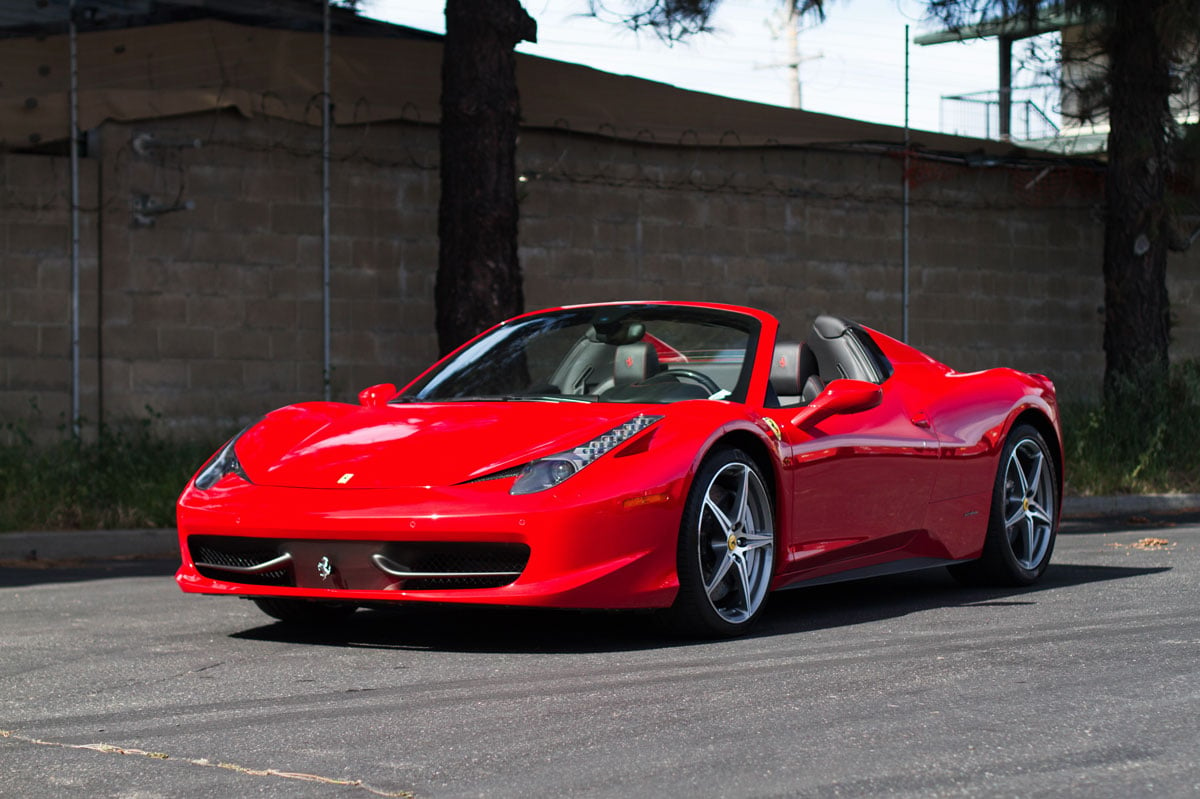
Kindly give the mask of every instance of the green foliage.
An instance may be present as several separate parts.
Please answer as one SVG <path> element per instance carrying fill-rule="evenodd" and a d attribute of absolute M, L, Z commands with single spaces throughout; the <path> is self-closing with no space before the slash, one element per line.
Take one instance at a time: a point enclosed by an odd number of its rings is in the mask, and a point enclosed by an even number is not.
<path fill-rule="evenodd" d="M 1102 404 L 1069 406 L 1063 408 L 1067 485 L 1068 493 L 1087 495 L 1130 493 L 1200 492 L 1200 360 L 1174 364 L 1166 381 L 1150 378 L 1124 381 L 1113 389 Z"/>
<path fill-rule="evenodd" d="M 23 424 L 5 424 L 6 443 L 0 445 L 0 530 L 140 528 L 174 526 L 174 502 L 189 478 L 220 442 L 178 441 L 153 431 L 155 417 L 152 412 L 148 418 L 117 426 L 102 425 L 91 439 L 74 436 L 67 425 L 60 425 L 58 439 L 47 443 L 35 442 Z"/>

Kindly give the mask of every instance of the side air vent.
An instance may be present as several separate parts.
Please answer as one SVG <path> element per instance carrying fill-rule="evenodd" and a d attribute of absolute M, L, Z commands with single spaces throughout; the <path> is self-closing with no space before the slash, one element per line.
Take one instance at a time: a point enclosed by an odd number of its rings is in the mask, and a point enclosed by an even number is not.
<path fill-rule="evenodd" d="M 516 580 L 525 568 L 529 557 L 529 547 L 523 544 L 497 544 L 461 542 L 413 542 L 386 545 L 383 551 L 372 556 L 372 561 L 376 567 L 390 576 L 403 578 L 403 590 L 427 590 L 501 587 Z"/>
<path fill-rule="evenodd" d="M 271 540 L 217 536 L 191 536 L 188 541 L 188 546 L 198 572 L 205 577 L 247 584 L 280 586 L 293 585 L 291 555 L 279 547 L 277 542 Z"/>

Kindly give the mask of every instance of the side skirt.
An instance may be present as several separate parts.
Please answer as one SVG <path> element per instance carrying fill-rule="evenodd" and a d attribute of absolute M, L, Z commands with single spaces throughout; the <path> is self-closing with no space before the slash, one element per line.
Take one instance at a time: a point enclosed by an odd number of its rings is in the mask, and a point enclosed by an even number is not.
<path fill-rule="evenodd" d="M 903 573 L 953 565 L 970 562 L 975 559 L 909 558 L 807 579 L 801 579 L 778 587 L 773 590 L 787 590 L 795 588 L 816 586 Z"/>

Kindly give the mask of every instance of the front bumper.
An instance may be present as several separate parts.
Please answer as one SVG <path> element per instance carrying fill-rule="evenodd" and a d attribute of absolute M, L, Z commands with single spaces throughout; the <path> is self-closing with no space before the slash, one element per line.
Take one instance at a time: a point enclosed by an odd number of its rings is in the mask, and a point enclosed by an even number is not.
<path fill-rule="evenodd" d="M 586 496 L 584 480 L 574 492 L 554 490 L 527 496 L 509 496 L 507 479 L 460 486 L 392 489 L 298 489 L 251 485 L 236 477 L 225 477 L 210 491 L 185 490 L 177 511 L 182 563 L 175 580 L 186 593 L 302 598 L 371 603 L 416 602 L 462 603 L 573 608 L 649 608 L 669 606 L 678 588 L 675 561 L 682 502 L 680 483 L 593 499 Z"/>

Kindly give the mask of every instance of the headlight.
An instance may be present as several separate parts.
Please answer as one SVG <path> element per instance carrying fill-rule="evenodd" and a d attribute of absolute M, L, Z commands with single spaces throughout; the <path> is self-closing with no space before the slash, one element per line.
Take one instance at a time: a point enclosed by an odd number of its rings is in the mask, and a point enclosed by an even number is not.
<path fill-rule="evenodd" d="M 633 436 L 660 420 L 661 416 L 639 415 L 578 447 L 537 460 L 525 466 L 510 489 L 510 494 L 515 495 L 534 493 L 554 487 Z"/>
<path fill-rule="evenodd" d="M 210 488 L 223 477 L 229 474 L 235 474 L 248 482 L 248 478 L 237 458 L 235 450 L 235 445 L 245 431 L 244 430 L 226 444 L 201 471 L 195 479 L 194 484 L 197 489 L 204 491 Z"/>

